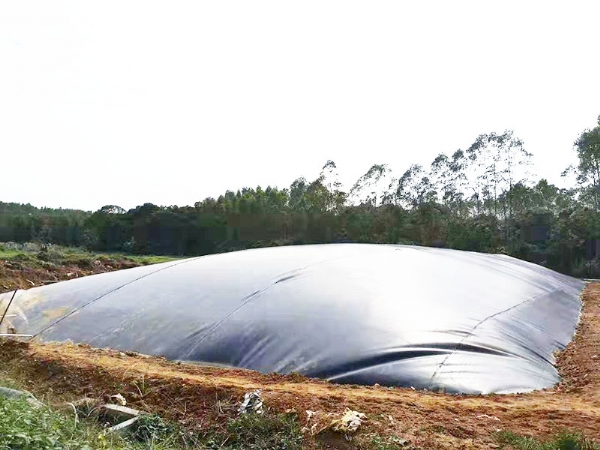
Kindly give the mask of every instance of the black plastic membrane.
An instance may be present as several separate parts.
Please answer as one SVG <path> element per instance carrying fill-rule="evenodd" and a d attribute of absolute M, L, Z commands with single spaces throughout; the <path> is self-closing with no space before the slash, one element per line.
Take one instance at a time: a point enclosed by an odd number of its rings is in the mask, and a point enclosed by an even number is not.
<path fill-rule="evenodd" d="M 335 244 L 267 248 L 208 256 L 96 275 L 17 292 L 2 328 L 34 336 L 44 341 L 71 341 L 201 363 L 209 363 L 285 374 L 294 372 L 344 383 L 375 384 L 460 393 L 500 393 L 523 392 L 550 387 L 559 381 L 553 354 L 571 341 L 580 316 L 582 281 L 506 256 L 409 246 L 354 244 Z M 13 293 L 0 295 L 0 313 L 4 312 Z"/>

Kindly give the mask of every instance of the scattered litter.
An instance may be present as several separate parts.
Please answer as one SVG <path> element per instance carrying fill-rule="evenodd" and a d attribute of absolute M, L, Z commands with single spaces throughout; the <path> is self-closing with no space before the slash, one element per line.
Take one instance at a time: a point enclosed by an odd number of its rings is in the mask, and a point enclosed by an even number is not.
<path fill-rule="evenodd" d="M 120 394 L 118 394 L 110 396 L 110 398 L 115 400 L 119 405 L 124 406 L 127 404 L 127 403 L 124 397 Z"/>
<path fill-rule="evenodd" d="M 139 416 L 141 414 L 140 411 L 127 407 L 119 405 L 110 404 L 106 404 L 101 406 L 102 411 L 104 415 L 108 415 L 115 418 L 115 420 L 125 418 L 129 419 L 130 418 Z"/>
<path fill-rule="evenodd" d="M 352 433 L 356 432 L 364 420 L 366 420 L 366 414 L 354 411 L 347 408 L 341 418 L 334 421 L 331 425 L 332 430 L 339 432 L 346 433 Z"/>
<path fill-rule="evenodd" d="M 137 416 L 130 419 L 120 423 L 107 429 L 107 432 L 114 432 L 121 431 L 129 427 L 135 423 L 139 420 L 139 416 Z"/>
<path fill-rule="evenodd" d="M 313 435 L 317 434 L 317 430 L 318 424 L 316 423 L 312 425 L 310 429 L 311 435 Z M 319 432 L 321 431 L 323 430 L 319 430 Z M 322 428 L 324 429 L 327 427 Z"/>
<path fill-rule="evenodd" d="M 494 416 L 490 416 L 486 414 L 480 414 L 482 415 L 478 415 L 477 418 L 485 418 L 497 421 L 500 421 L 500 419 Z"/>
<path fill-rule="evenodd" d="M 71 406 L 74 410 L 76 416 L 89 417 L 97 408 L 98 404 L 98 400 L 92 398 L 84 397 L 77 400 L 66 404 Z"/>
<path fill-rule="evenodd" d="M 397 438 L 399 437 L 393 436 L 390 439 L 391 443 L 401 447 L 407 446 L 409 443 L 407 439 Z"/>
<path fill-rule="evenodd" d="M 263 414 L 263 403 L 261 397 L 262 389 L 258 389 L 256 390 L 245 394 L 244 400 L 239 409 L 240 414 L 250 413 Z"/>
<path fill-rule="evenodd" d="M 332 420 L 337 414 L 331 413 L 323 414 L 316 411 L 306 410 L 307 420 L 307 426 L 303 427 L 301 431 L 304 433 L 310 431 L 311 435 L 316 435 L 321 433 L 326 430 L 330 429 L 336 432 L 347 434 L 355 433 L 366 418 L 365 414 L 346 408 L 342 416 Z M 394 419 L 390 416 L 390 420 Z M 312 425 L 309 424 L 312 420 Z"/>

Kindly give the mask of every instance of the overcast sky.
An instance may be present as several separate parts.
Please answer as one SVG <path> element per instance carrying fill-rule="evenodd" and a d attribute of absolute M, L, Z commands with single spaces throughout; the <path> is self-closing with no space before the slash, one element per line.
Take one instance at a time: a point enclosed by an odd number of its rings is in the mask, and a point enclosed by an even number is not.
<path fill-rule="evenodd" d="M 336 161 L 342 180 L 349 184 L 375 163 L 387 163 L 399 175 L 412 163 L 429 164 L 436 154 L 468 147 L 478 134 L 513 129 L 535 156 L 536 174 L 559 184 L 561 171 L 575 159 L 571 144 L 583 129 L 594 126 L 600 111 L 600 38 L 598 26 L 600 1 L 453 0 L 431 1 L 202 1 L 3 1 L 0 5 L 0 150 L 1 154 L 0 199 L 43 206 L 95 209 L 109 203 L 128 208 L 147 202 L 182 205 L 246 186 L 287 186 L 299 175 L 314 179 L 327 159 Z"/>

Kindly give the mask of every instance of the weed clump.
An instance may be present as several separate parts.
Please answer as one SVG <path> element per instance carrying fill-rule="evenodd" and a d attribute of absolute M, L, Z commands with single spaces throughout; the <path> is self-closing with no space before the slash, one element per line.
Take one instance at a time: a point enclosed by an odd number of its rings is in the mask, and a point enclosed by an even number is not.
<path fill-rule="evenodd" d="M 196 449 L 217 450 L 251 449 L 258 450 L 301 450 L 303 438 L 296 418 L 269 412 L 262 414 L 247 414 L 231 420 L 223 427 L 212 427 L 201 433 L 190 433 L 176 423 L 167 421 L 156 415 L 143 415 L 129 430 L 122 433 L 110 433 L 89 415 L 87 420 L 80 416 L 61 413 L 44 406 L 37 408 L 33 407 L 25 400 L 4 399 L 0 397 L 0 449 L 31 450 L 90 450 L 94 449 L 113 450 L 136 449 L 173 450 Z"/>
<path fill-rule="evenodd" d="M 126 442 L 122 440 L 117 436 L 106 436 L 100 428 L 79 422 L 75 417 L 59 414 L 45 407 L 33 408 L 25 399 L 19 400 L 11 400 L 0 398 L 0 449 L 54 450 L 86 450 L 107 448 L 113 450 L 119 450 L 129 448 Z"/>
<path fill-rule="evenodd" d="M 549 440 L 543 441 L 530 437 L 521 436 L 509 431 L 502 431 L 497 434 L 498 441 L 504 446 L 509 445 L 515 450 L 600 450 L 600 445 L 587 438 L 582 434 L 565 431 L 552 438 Z"/>
<path fill-rule="evenodd" d="M 302 434 L 298 423 L 295 417 L 286 415 L 268 413 L 266 414 L 245 414 L 236 419 L 232 420 L 228 425 L 229 439 L 227 448 L 235 449 L 242 448 L 265 449 L 294 450 L 302 448 Z"/>

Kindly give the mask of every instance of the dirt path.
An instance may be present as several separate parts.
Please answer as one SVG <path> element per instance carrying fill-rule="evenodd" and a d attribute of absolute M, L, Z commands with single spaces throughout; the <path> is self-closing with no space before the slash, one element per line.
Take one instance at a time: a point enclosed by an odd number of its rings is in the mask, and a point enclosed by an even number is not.
<path fill-rule="evenodd" d="M 255 372 L 173 363 L 163 359 L 124 354 L 111 350 L 100 350 L 78 345 L 3 343 L 0 347 L 0 359 L 17 377 L 31 381 L 31 390 L 39 394 L 50 391 L 59 397 L 105 396 L 121 392 L 130 404 L 180 421 L 189 426 L 202 428 L 208 424 L 225 420 L 235 414 L 235 406 L 246 392 L 261 387 L 266 404 L 281 411 L 294 410 L 308 427 L 314 424 L 315 418 L 307 422 L 306 410 L 317 411 L 317 421 L 332 420 L 324 415 L 331 413 L 341 413 L 346 407 L 366 413 L 369 419 L 362 431 L 363 437 L 373 432 L 383 436 L 394 435 L 405 439 L 418 448 L 493 448 L 496 444 L 494 433 L 499 430 L 509 430 L 521 434 L 539 436 L 556 433 L 565 428 L 583 431 L 592 438 L 600 440 L 600 283 L 589 284 L 583 295 L 584 307 L 581 324 L 576 338 L 560 356 L 558 362 L 563 380 L 556 388 L 529 394 L 512 395 L 462 396 L 417 392 L 410 389 L 340 385 L 292 376 L 262 375 Z M 340 441 L 337 448 L 356 448 Z"/>

